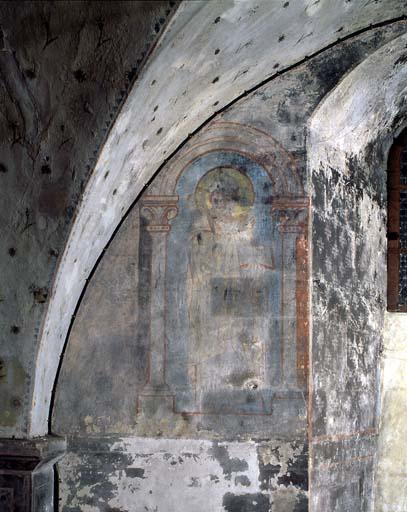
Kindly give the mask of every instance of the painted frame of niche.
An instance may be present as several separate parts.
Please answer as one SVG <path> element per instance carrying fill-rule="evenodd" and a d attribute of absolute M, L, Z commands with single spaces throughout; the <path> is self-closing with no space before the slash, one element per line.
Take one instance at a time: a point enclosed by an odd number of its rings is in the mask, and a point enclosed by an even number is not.
<path fill-rule="evenodd" d="M 235 123 L 216 121 L 160 172 L 139 200 L 140 246 L 139 280 L 149 291 L 141 316 L 148 319 L 149 353 L 146 385 L 137 393 L 137 422 L 139 432 L 151 430 L 151 418 L 164 422 L 166 434 L 186 435 L 185 420 L 189 430 L 241 436 L 277 432 L 303 432 L 305 427 L 308 365 L 308 202 L 299 178 L 294 158 L 269 135 L 257 129 Z"/>

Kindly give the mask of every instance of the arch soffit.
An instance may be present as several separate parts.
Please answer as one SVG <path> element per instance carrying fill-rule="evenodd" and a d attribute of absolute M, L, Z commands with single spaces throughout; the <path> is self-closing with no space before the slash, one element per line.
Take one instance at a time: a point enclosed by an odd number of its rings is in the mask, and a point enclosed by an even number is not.
<path fill-rule="evenodd" d="M 369 163 L 365 153 L 374 146 L 377 154 L 382 155 L 384 166 L 387 161 L 387 155 L 394 138 L 405 126 L 407 118 L 407 34 L 403 34 L 382 47 L 367 58 L 346 76 L 322 102 L 313 114 L 309 124 L 309 132 L 307 148 L 308 164 L 310 170 L 335 168 L 339 172 L 347 172 L 347 164 L 351 158 L 358 157 Z"/>

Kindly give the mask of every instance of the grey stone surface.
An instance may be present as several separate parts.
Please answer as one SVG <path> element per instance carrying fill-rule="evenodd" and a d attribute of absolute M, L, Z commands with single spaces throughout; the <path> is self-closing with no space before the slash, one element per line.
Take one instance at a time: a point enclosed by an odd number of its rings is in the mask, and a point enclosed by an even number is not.
<path fill-rule="evenodd" d="M 169 2 L 40 2 L 1 2 L 0 99 L 2 118 L 0 125 L 1 213 L 2 236 L 0 242 L 1 264 L 0 308 L 1 328 L 1 359 L 6 377 L 0 381 L 0 430 L 3 435 L 27 435 L 29 411 L 32 405 L 31 388 L 43 317 L 49 304 L 55 274 L 77 206 L 101 145 L 120 105 L 168 16 Z"/>
<path fill-rule="evenodd" d="M 318 438 L 313 445 L 312 500 L 322 510 L 370 510 L 372 500 L 373 470 L 375 461 L 376 441 L 375 432 L 369 433 L 368 437 L 346 437 L 356 428 L 367 432 L 377 421 L 375 406 L 378 394 L 375 379 L 379 359 L 376 351 L 366 353 L 363 349 L 349 353 L 348 358 L 339 355 L 340 343 L 328 344 L 343 317 L 334 317 L 332 324 L 320 315 L 315 318 L 314 337 L 320 329 L 330 329 L 329 333 L 319 334 L 322 344 L 316 347 L 312 361 L 315 378 L 317 382 L 313 416 L 314 435 Z M 136 206 L 109 248 L 86 293 L 75 323 L 57 395 L 56 428 L 63 432 L 82 431 L 95 436 L 95 444 L 99 435 L 106 432 L 138 432 L 131 394 L 107 384 L 103 395 L 87 402 L 78 402 L 78 408 L 69 406 L 65 413 L 64 406 L 76 395 L 78 401 L 83 394 L 80 385 L 75 392 L 69 380 L 81 382 L 74 364 L 78 360 L 89 361 L 83 367 L 83 376 L 92 365 L 99 366 L 98 359 L 91 359 L 98 344 L 104 366 L 100 380 L 107 383 L 118 378 L 113 365 L 115 359 L 106 358 L 105 354 L 113 352 L 116 342 L 125 347 L 131 347 L 132 323 L 128 321 L 120 325 L 115 324 L 119 319 L 138 314 L 134 296 L 125 289 L 135 285 L 134 266 L 138 256 L 127 249 L 136 237 L 129 234 L 134 223 Z M 393 39 L 405 30 L 405 24 L 401 23 L 394 26 L 374 31 L 337 46 L 266 85 L 225 111 L 216 122 L 223 121 L 248 124 L 269 133 L 295 157 L 295 163 L 305 184 L 307 180 L 306 141 L 304 128 L 321 100 L 341 78 L 355 68 L 377 48 Z M 331 238 L 324 245 L 317 242 L 324 232 L 319 222 L 320 210 L 325 222 L 334 219 L 332 212 L 340 216 L 348 199 L 356 196 L 350 194 L 336 198 L 338 203 L 327 210 L 325 203 L 319 206 L 318 199 L 323 193 L 317 191 L 318 180 L 314 177 L 313 185 L 315 205 L 313 227 L 317 250 L 322 247 L 331 248 L 315 262 L 319 273 L 321 264 L 329 265 L 330 290 L 339 290 L 344 282 L 346 291 L 357 301 L 351 282 L 354 277 L 354 267 L 345 273 L 345 264 L 333 263 L 333 255 L 342 256 L 332 243 L 337 229 L 351 230 L 366 225 L 359 220 L 339 219 L 329 231 Z M 305 494 L 300 499 L 287 491 L 270 487 L 263 490 L 263 496 L 270 494 L 277 510 L 286 510 L 289 503 L 307 510 Z M 86 417 L 86 409 L 95 410 L 100 399 L 102 405 L 100 411 L 106 411 L 105 399 L 117 420 L 115 425 L 94 413 Z M 336 373 L 338 363 L 344 361 L 355 386 L 346 388 L 347 397 L 341 390 L 347 381 Z M 382 260 L 364 255 L 360 248 L 357 269 L 364 263 L 383 265 Z M 71 475 L 60 472 L 65 496 L 69 494 L 74 485 Z M 221 500 L 225 510 L 234 506 L 236 492 L 228 491 Z M 71 461 L 72 474 L 76 474 L 85 461 L 79 456 Z M 372 340 L 380 339 L 381 323 L 372 326 L 369 332 Z M 123 504 L 115 483 L 111 496 L 103 499 Z M 254 488 L 253 493 L 240 491 L 240 507 L 256 493 Z M 120 302 L 117 297 L 123 297 L 123 315 L 111 306 Z M 151 424 L 150 435 L 169 435 L 159 427 L 154 433 L 155 425 Z M 318 288 L 314 296 L 316 306 L 320 304 L 323 296 Z M 129 329 L 122 339 L 114 335 L 114 330 Z M 178 441 L 166 440 L 174 453 L 179 453 L 176 448 Z M 331 389 L 329 401 L 323 402 L 323 390 Z M 137 377 L 135 372 L 122 380 L 128 384 Z M 184 497 L 191 491 L 183 487 L 177 487 Z M 334 281 L 333 268 L 343 273 Z M 363 339 L 367 339 L 367 326 L 363 323 Z M 111 324 L 113 335 L 104 337 Z M 355 312 L 355 317 L 363 322 L 363 315 Z M 185 435 L 185 429 L 180 428 L 176 435 Z M 357 367 L 349 365 L 353 362 L 358 365 L 358 373 L 352 376 Z M 126 374 L 126 364 L 119 364 L 121 370 Z M 364 279 L 365 286 L 371 286 L 371 279 Z M 153 471 L 150 476 L 152 482 L 158 478 Z M 74 418 L 67 412 L 80 411 Z M 220 506 L 218 501 L 212 505 L 215 511 Z M 382 224 L 372 223 L 372 231 Z M 121 409 L 116 409 L 116 404 L 127 404 Z M 339 188 L 330 186 L 333 195 Z M 365 360 L 361 363 L 355 359 L 356 355 Z M 89 345 L 83 345 L 83 339 L 89 339 Z M 87 461 L 92 472 L 97 470 Z M 361 406 L 355 408 L 360 396 Z M 276 442 L 271 431 L 271 443 Z M 96 376 L 100 369 L 90 374 Z M 379 183 L 384 186 L 383 176 Z M 327 366 L 327 360 L 334 366 Z M 117 282 L 115 275 L 121 276 Z"/>
<path fill-rule="evenodd" d="M 377 442 L 379 380 L 378 367 L 382 342 L 385 301 L 385 172 L 387 154 L 393 136 L 405 125 L 405 37 L 386 44 L 405 31 L 405 23 L 390 20 L 406 14 L 406 1 L 243 2 L 185 2 L 169 24 L 133 87 L 98 158 L 98 152 L 128 89 L 171 12 L 166 2 L 42 2 L 17 4 L 4 1 L 1 7 L 0 59 L 2 112 L 0 173 L 3 223 L 0 300 L 2 331 L 0 371 L 0 430 L 4 436 L 38 435 L 46 432 L 52 390 L 61 352 L 72 315 L 92 269 L 125 212 L 166 158 L 217 111 L 242 95 L 242 99 L 216 117 L 216 121 L 237 122 L 264 131 L 291 154 L 304 185 L 308 184 L 313 206 L 312 230 L 312 334 L 311 471 L 311 500 L 314 510 L 372 511 L 372 488 Z M 71 383 L 61 392 L 67 400 L 84 401 L 72 410 L 113 409 L 115 417 L 67 423 L 59 414 L 58 429 L 96 436 L 93 440 L 72 437 L 69 457 L 60 466 L 62 504 L 66 510 L 132 510 L 132 495 L 137 495 L 144 509 L 185 507 L 191 498 L 198 508 L 218 510 L 307 510 L 305 482 L 289 480 L 296 471 L 288 469 L 290 443 L 297 442 L 295 460 L 304 449 L 305 433 L 291 432 L 284 441 L 268 436 L 264 444 L 285 446 L 279 461 L 255 458 L 260 441 L 252 440 L 181 440 L 135 439 L 133 399 L 125 388 L 140 379 L 140 373 L 131 374 L 131 358 L 143 363 L 131 342 L 134 282 L 132 245 L 125 232 L 132 221 L 129 216 L 93 277 L 80 308 L 71 335 L 84 345 L 68 344 L 67 361 L 74 365 L 76 354 L 84 355 L 82 370 L 100 365 L 99 373 L 90 372 L 87 383 L 104 391 L 99 403 Z M 378 511 L 404 506 L 399 484 L 391 484 L 385 460 L 380 467 Z M 144 484 L 160 485 L 188 445 L 197 458 L 151 495 Z M 381 455 L 389 442 L 394 454 L 398 446 L 390 431 L 399 424 L 385 413 Z M 244 92 L 266 79 L 270 81 L 250 94 Z M 117 361 L 113 339 L 124 348 Z M 394 408 L 403 396 L 391 393 Z M 213 481 L 206 470 L 216 464 Z M 383 28 L 368 29 L 371 24 L 383 22 Z M 112 309 L 120 301 L 120 316 Z M 99 453 L 108 453 L 106 466 Z M 94 356 L 98 346 L 107 350 Z"/>
<path fill-rule="evenodd" d="M 394 136 L 405 126 L 406 36 L 402 35 L 373 53 L 349 74 L 320 106 L 311 120 L 308 142 L 308 151 L 313 207 L 312 237 L 313 241 L 312 272 L 313 333 L 312 337 L 313 385 L 311 462 L 315 476 L 311 501 L 312 507 L 336 506 L 335 510 L 373 510 L 372 479 L 377 450 L 379 411 L 380 354 L 383 346 L 384 316 L 386 305 L 386 171 L 388 152 Z M 345 456 L 349 473 L 343 471 L 343 465 L 332 462 L 332 452 L 339 441 L 342 445 L 346 439 L 350 449 L 361 450 L 367 442 L 370 446 L 368 451 Z M 327 441 L 329 446 L 326 453 L 320 449 Z M 360 86 L 370 83 L 369 89 Z M 322 467 L 325 478 L 320 477 Z M 338 495 L 334 489 L 339 484 Z"/>

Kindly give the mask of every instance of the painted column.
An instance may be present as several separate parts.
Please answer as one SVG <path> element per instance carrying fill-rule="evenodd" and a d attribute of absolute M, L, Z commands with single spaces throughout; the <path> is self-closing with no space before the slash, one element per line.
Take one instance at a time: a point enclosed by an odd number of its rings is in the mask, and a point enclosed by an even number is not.
<path fill-rule="evenodd" d="M 309 348 L 310 309 L 309 306 L 309 272 L 308 249 L 308 237 L 304 228 L 298 235 L 296 241 L 296 301 L 297 357 L 297 383 L 299 388 L 307 390 L 308 386 Z"/>
<path fill-rule="evenodd" d="M 155 195 L 153 196 L 145 196 L 141 201 L 141 214 L 147 223 L 145 228 L 151 238 L 151 268 L 150 323 L 150 351 L 148 375 L 148 380 L 141 394 L 143 396 L 161 396 L 169 394 L 169 388 L 166 382 L 166 347 L 165 324 L 165 283 L 167 236 L 171 228 L 169 222 L 178 214 L 178 195 L 164 196 Z"/>
<path fill-rule="evenodd" d="M 308 289 L 307 285 L 308 269 L 308 250 L 306 233 L 307 223 L 307 210 L 308 202 L 303 198 L 296 199 L 288 198 L 280 198 L 275 200 L 272 209 L 279 220 L 279 228 L 282 238 L 281 299 L 281 383 L 292 389 L 306 389 L 306 385 L 308 342 Z"/>

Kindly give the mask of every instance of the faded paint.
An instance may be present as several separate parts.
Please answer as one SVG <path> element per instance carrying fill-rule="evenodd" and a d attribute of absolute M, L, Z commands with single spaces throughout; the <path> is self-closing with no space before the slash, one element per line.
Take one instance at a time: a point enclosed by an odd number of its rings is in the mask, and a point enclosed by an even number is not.
<path fill-rule="evenodd" d="M 262 153 L 262 163 L 269 163 L 281 147 L 292 156 L 302 183 L 306 181 L 304 129 L 319 102 L 359 61 L 367 60 L 342 82 L 323 108 L 312 135 L 328 134 L 328 146 L 316 136 L 307 148 L 315 159 L 314 274 L 315 351 L 312 358 L 316 388 L 313 419 L 318 438 L 313 444 L 312 496 L 320 510 L 341 511 L 370 510 L 372 505 L 372 473 L 375 460 L 377 414 L 374 408 L 378 387 L 372 379 L 376 369 L 383 309 L 384 239 L 383 164 L 392 134 L 401 127 L 405 113 L 404 91 L 405 59 L 402 46 L 387 46 L 371 57 L 367 55 L 406 29 L 399 22 L 336 45 L 287 73 L 280 75 L 217 117 L 263 131 L 276 142 L 272 151 Z M 213 111 L 265 77 L 343 35 L 373 22 L 404 13 L 403 2 L 368 2 L 360 4 L 345 1 L 334 17 L 329 2 L 313 2 L 306 6 L 291 2 L 272 5 L 266 2 L 255 8 L 248 3 L 207 3 L 213 14 L 221 13 L 208 23 L 206 4 L 191 1 L 167 33 L 120 120 L 96 168 L 98 176 L 90 182 L 52 296 L 49 284 L 54 259 L 63 246 L 63 229 L 56 222 L 71 219 L 73 212 L 67 185 L 38 186 L 38 208 L 27 210 L 25 202 L 14 221 L 21 231 L 21 245 L 3 247 L 17 270 L 5 274 L 1 297 L 11 321 L 2 332 L 17 342 L 6 344 L 6 370 L 16 353 L 24 370 L 25 388 L 17 392 L 23 406 L 13 418 L 13 426 L 3 426 L 3 433 L 24 434 L 29 403 L 35 332 L 49 298 L 53 297 L 38 364 L 33 433 L 44 431 L 53 377 L 69 318 L 90 269 L 125 209 L 167 154 Z M 185 426 L 184 415 L 165 432 L 159 421 L 136 425 L 135 395 L 128 391 L 139 387 L 148 346 L 133 344 L 138 315 L 133 291 L 138 285 L 138 260 L 131 242 L 117 241 L 140 227 L 128 217 L 129 232 L 123 227 L 95 275 L 77 315 L 65 363 L 82 365 L 82 377 L 92 391 L 99 388 L 102 414 L 93 414 L 94 396 L 67 386 L 66 397 L 77 395 L 77 410 L 87 410 L 82 422 L 66 429 L 71 433 L 77 429 L 95 436 L 91 457 L 86 454 L 87 439 L 73 439 L 66 467 L 61 463 L 62 499 L 77 503 L 67 510 L 121 509 L 133 482 L 144 484 L 137 491 L 146 507 L 155 508 L 154 500 L 144 494 L 150 482 L 158 486 L 164 477 L 136 461 L 134 453 L 145 442 L 140 452 L 147 458 L 147 445 L 151 442 L 153 463 L 169 471 L 179 463 L 180 441 L 166 440 L 171 467 L 160 465 L 158 440 L 136 439 L 118 447 L 119 467 L 99 454 L 111 451 L 100 436 L 107 431 L 131 435 L 143 427 L 143 434 L 208 437 L 220 432 L 218 425 L 209 432 Z M 288 429 L 286 440 L 261 443 L 218 440 L 216 444 L 206 443 L 201 460 L 210 467 L 215 459 L 218 472 L 209 476 L 210 483 L 222 483 L 223 492 L 213 504 L 214 510 L 268 510 L 307 510 L 306 451 L 303 435 Z M 189 495 L 206 512 L 207 496 L 200 492 L 210 489 L 191 465 L 172 486 L 178 488 L 178 500 L 171 507 L 187 506 Z M 61 149 L 61 170 L 74 152 L 64 140 L 42 146 L 51 134 L 41 139 L 41 174 L 48 180 L 53 171 L 46 153 L 55 156 Z M 25 114 L 37 106 L 19 89 L 20 72 L 14 65 L 7 79 L 19 78 L 7 88 L 20 99 L 27 138 L 31 138 L 36 122 Z M 273 416 L 286 419 L 289 428 L 306 424 L 305 399 L 300 410 L 289 410 L 294 397 L 283 397 Z M 13 145 L 0 167 L 3 182 L 20 174 L 7 172 L 16 165 L 31 169 L 31 160 L 22 159 L 13 133 Z M 399 397 L 393 394 L 396 401 L 384 400 L 382 454 L 389 445 L 395 454 L 398 442 L 389 438 L 394 423 L 391 411 Z M 403 506 L 404 496 L 385 477 L 379 484 L 382 507 Z M 290 275 L 292 293 L 296 276 L 303 282 L 289 302 L 298 306 L 306 294 L 304 283 L 308 278 L 305 266 Z M 89 151 L 83 135 L 95 127 L 82 121 L 94 111 L 86 99 L 78 123 L 86 128 L 77 136 L 81 150 Z M 302 367 L 307 352 L 285 351 L 292 359 L 287 369 Z M 55 40 L 45 19 L 46 40 L 37 52 L 47 55 Z M 264 139 L 259 135 L 251 138 L 252 153 L 261 154 Z M 14 196 L 5 188 L 3 208 L 13 211 Z M 17 308 L 8 295 L 18 274 Z M 19 257 L 29 245 L 32 265 L 26 267 Z M 348 113 L 352 118 L 359 141 L 347 133 Z M 76 68 L 73 75 L 78 84 L 86 83 L 86 72 Z M 12 65 L 14 52 L 7 46 L 10 34 L 6 34 L 4 55 Z M 297 348 L 306 343 L 298 335 L 284 340 Z M 164 487 L 157 494 L 165 512 L 168 508 L 163 496 L 173 489 Z M 275 165 L 283 182 L 292 166 Z M 80 324 L 79 338 L 84 352 L 71 347 Z M 304 239 L 296 241 L 296 255 L 304 251 Z M 244 372 L 233 377 L 234 383 L 246 382 Z M 52 78 L 56 59 L 51 57 L 48 72 Z M 346 115 L 334 108 L 339 104 L 348 105 Z M 30 79 L 36 70 L 26 68 L 23 75 Z M 275 58 L 283 48 L 285 57 L 281 64 Z M 359 282 L 375 284 L 377 288 L 358 287 Z M 247 436 L 250 425 L 242 423 L 240 430 Z M 304 308 L 301 330 L 307 330 Z M 76 156 L 71 160 L 80 166 L 83 158 Z M 367 428 L 353 436 L 352 428 Z M 32 159 L 32 146 L 23 147 Z M 64 218 L 61 206 L 70 204 Z M 179 31 L 188 17 L 189 28 Z M 179 111 L 191 118 L 180 121 Z M 79 180 L 72 190 L 79 195 Z M 87 312 L 90 330 L 84 329 Z M 343 246 L 351 248 L 344 259 Z M 254 478 L 258 464 L 259 486 Z M 165 76 L 165 87 L 160 87 L 161 76 Z M 160 108 L 169 99 L 172 107 Z M 74 51 L 80 61 L 83 50 Z M 102 168 L 112 160 L 114 168 Z M 102 74 L 114 76 L 101 66 Z M 208 40 L 220 45 L 214 50 Z M 40 122 L 48 127 L 48 116 Z M 134 122 L 134 110 L 141 116 Z M 46 247 L 55 241 L 57 249 Z M 259 458 L 255 463 L 254 444 Z M 337 125 L 330 123 L 338 114 Z M 224 23 L 234 24 L 227 31 Z"/>
<path fill-rule="evenodd" d="M 302 181 L 306 180 L 305 144 L 303 127 L 319 102 L 333 84 L 337 82 L 344 73 L 366 57 L 376 45 L 385 43 L 387 38 L 392 39 L 398 30 L 395 26 L 393 30 L 381 30 L 336 48 L 292 71 L 289 75 L 280 77 L 238 103 L 232 108 L 222 114 L 222 122 L 237 123 L 238 132 L 242 132 L 242 126 L 250 125 L 269 134 L 276 142 L 269 154 L 275 155 L 280 145 L 294 156 L 295 167 Z M 121 352 L 115 343 L 122 347 L 128 347 L 134 344 L 134 336 L 121 341 L 113 337 L 102 338 L 94 332 L 90 339 L 85 333 L 88 318 L 92 323 L 93 311 L 98 310 L 100 323 L 98 327 L 102 334 L 114 314 L 118 320 L 124 317 L 117 311 L 121 304 L 120 295 L 120 288 L 130 286 L 129 282 L 137 283 L 134 271 L 126 277 L 126 273 L 122 274 L 122 282 L 110 279 L 110 274 L 117 275 L 115 260 L 109 254 L 121 255 L 120 246 L 126 247 L 123 241 L 138 239 L 123 227 L 117 234 L 117 238 L 109 248 L 86 294 L 73 329 L 67 356 L 72 368 L 82 359 L 79 351 L 74 358 L 69 355 L 71 350 L 89 351 L 90 356 L 83 359 L 90 361 L 95 355 L 94 349 L 101 343 L 107 347 L 111 344 L 110 348 L 99 352 L 108 373 L 104 377 L 99 374 L 101 381 L 110 382 L 111 375 L 116 375 L 116 371 L 111 371 L 109 361 L 103 354 L 114 353 L 116 362 L 120 361 Z M 322 507 L 328 510 L 337 506 L 347 510 L 363 509 L 371 498 L 372 476 L 372 452 L 375 448 L 375 435 L 357 441 L 338 438 L 334 443 L 328 439 L 314 447 L 321 462 L 320 469 L 321 490 L 314 490 L 320 498 Z M 275 510 L 301 510 L 307 510 L 307 498 L 304 490 L 307 484 L 303 473 L 306 466 L 307 452 L 302 453 L 303 460 L 302 464 L 289 463 L 291 457 L 288 450 L 282 450 L 278 459 L 274 457 L 272 449 L 259 448 L 258 452 L 265 457 L 259 461 L 258 468 L 261 480 L 260 493 L 270 493 L 270 500 L 273 500 Z M 176 437 L 182 436 L 215 437 L 214 432 L 222 432 L 217 424 L 212 431 L 205 428 L 198 430 L 195 426 L 191 428 L 186 415 L 181 415 L 176 423 L 155 421 L 150 418 L 144 424 L 126 423 L 130 420 L 112 422 L 97 414 L 87 414 L 85 431 L 116 432 L 130 433 L 126 429 L 146 435 L 152 434 L 157 437 L 169 435 Z M 238 473 L 234 479 L 230 468 L 244 468 L 247 463 L 246 455 L 242 456 L 237 452 L 234 456 L 228 450 L 222 463 L 226 470 L 226 475 L 231 474 L 231 482 L 240 487 L 239 493 L 229 490 L 222 495 L 222 499 L 213 507 L 233 507 L 244 506 L 255 501 L 260 507 L 264 506 L 263 498 L 255 500 L 260 490 L 253 488 L 253 478 L 244 473 Z M 181 169 L 187 168 L 188 161 L 184 155 L 189 155 L 190 161 L 200 155 L 194 149 L 195 140 L 207 144 L 208 139 L 205 134 L 222 125 L 218 120 L 189 142 L 181 152 L 168 165 L 170 169 L 173 164 Z M 127 392 L 123 401 L 123 390 L 118 387 L 114 394 L 114 398 L 107 399 L 110 415 L 120 417 L 121 411 L 115 408 L 124 405 L 122 412 L 129 418 L 135 417 L 135 395 Z M 159 205 L 155 205 L 157 211 L 163 212 L 164 200 L 163 194 L 172 194 L 165 199 L 174 206 L 173 189 L 167 188 L 171 180 L 165 178 L 166 169 L 159 175 L 166 188 L 157 187 L 158 181 L 152 182 L 151 189 L 142 197 L 147 198 L 151 191 L 161 197 L 161 210 L 157 209 Z M 275 411 L 274 418 L 290 418 L 284 427 L 280 425 L 280 431 L 295 437 L 296 433 L 290 430 L 293 426 L 293 420 L 299 412 L 291 411 L 288 406 L 289 400 L 282 400 L 279 411 Z M 84 431 L 78 416 L 69 418 L 72 425 L 67 429 L 65 422 L 57 409 L 54 418 L 54 426 L 58 425 L 58 431 Z M 178 486 L 178 491 L 183 497 L 185 493 L 197 492 L 196 500 L 200 500 L 200 481 L 197 476 L 189 473 L 191 479 Z M 64 500 L 67 494 L 74 499 L 74 482 L 62 475 Z M 133 248 L 133 256 L 125 251 L 126 257 L 121 264 L 126 268 L 134 268 L 134 262 L 138 260 Z M 366 198 L 362 200 L 361 216 L 357 225 L 370 221 L 365 211 L 369 202 Z M 350 478 L 346 463 L 349 458 L 371 461 L 351 466 L 354 478 Z M 329 459 L 335 467 L 341 468 L 336 473 L 337 481 L 332 485 L 331 472 L 326 470 Z M 72 387 L 64 384 L 63 375 L 59 385 L 59 393 L 65 391 L 67 397 L 72 396 Z M 363 253 L 350 255 L 352 265 L 358 263 L 359 256 L 365 264 L 369 259 Z M 239 432 L 248 432 L 248 425 L 243 423 L 238 430 L 234 426 L 230 431 L 235 435 Z M 357 345 L 349 360 L 357 363 L 361 347 Z M 181 213 L 177 212 L 177 216 L 164 222 L 161 226 L 172 226 Z M 102 397 L 89 398 L 89 409 L 93 408 Z M 143 488 L 149 484 L 148 474 L 145 469 L 142 481 Z M 158 414 L 164 416 L 173 405 L 168 403 Z M 328 71 L 336 78 L 327 84 L 324 77 Z M 75 471 L 87 461 L 79 460 L 71 468 Z M 84 365 L 82 377 L 90 379 L 93 372 L 87 372 Z M 92 286 L 99 287 L 100 293 L 95 301 Z M 338 184 L 336 191 L 342 191 L 341 201 L 346 199 L 345 189 L 341 189 Z M 152 216 L 155 231 L 160 224 L 155 219 L 164 217 Z M 154 199 L 147 199 L 143 204 L 150 207 L 154 205 Z M 124 294 L 124 308 L 126 303 L 135 294 Z M 302 244 L 295 244 L 295 253 L 301 253 Z M 227 133 L 218 128 L 218 140 Z M 240 382 L 245 382 L 243 372 L 236 376 Z M 337 418 L 346 425 L 346 418 L 343 414 Z M 131 225 L 131 216 L 137 215 L 135 207 L 127 222 Z M 225 453 L 222 444 L 217 449 L 217 453 Z M 57 400 L 57 407 L 64 408 L 63 401 Z M 280 486 L 274 489 L 275 474 Z M 174 448 L 168 452 L 178 456 L 178 451 Z M 332 487 L 332 492 L 327 494 L 325 485 Z M 287 106 L 288 98 L 293 98 L 293 105 Z M 356 247 L 356 242 L 349 241 L 349 247 Z M 155 473 L 150 475 L 152 483 L 157 477 Z M 304 268 L 301 267 L 300 274 L 304 280 Z M 334 407 L 337 403 L 335 398 L 329 406 Z M 213 475 L 213 481 L 219 480 L 219 475 Z M 302 286 L 299 291 L 300 295 L 306 292 Z M 252 144 L 252 152 L 256 153 L 256 145 Z M 239 144 L 243 144 L 246 138 L 242 136 Z M 103 310 L 108 314 L 103 322 Z M 399 29 L 404 30 L 404 24 L 399 24 Z M 304 410 L 303 418 L 297 417 L 303 421 L 306 415 Z M 138 464 L 135 468 L 146 469 Z M 136 314 L 129 311 L 123 315 Z M 133 311 L 138 311 L 133 302 Z M 295 174 L 289 182 L 295 181 Z M 270 440 L 272 447 L 276 440 Z M 260 137 L 256 142 L 261 146 Z M 83 343 L 83 339 L 87 339 L 87 345 Z M 116 486 L 112 491 L 116 496 Z M 100 363 L 94 360 L 95 367 Z M 298 361 L 293 357 L 295 366 Z M 367 380 L 361 383 L 367 386 Z M 321 422 L 319 428 L 325 428 Z M 225 140 L 231 140 L 227 131 L 228 136 Z M 75 476 L 76 482 L 81 477 Z M 371 352 L 367 355 L 374 358 Z M 139 226 L 139 220 L 134 225 Z M 84 394 L 78 392 L 78 397 Z M 222 443 L 221 437 L 217 443 Z M 101 442 L 95 438 L 95 443 Z M 332 247 L 331 240 L 328 245 Z M 301 489 L 300 495 L 297 488 Z M 241 498 L 236 498 L 237 493 Z M 109 303 L 113 309 L 109 309 Z"/>
<path fill-rule="evenodd" d="M 89 296 L 97 321 L 90 312 L 80 316 L 58 389 L 55 429 L 59 432 L 94 431 L 116 432 L 106 414 L 116 416 L 116 425 L 122 430 L 148 436 L 156 435 L 183 437 L 221 436 L 234 437 L 285 435 L 305 431 L 304 366 L 300 381 L 297 377 L 296 314 L 296 288 L 308 289 L 298 270 L 308 263 L 302 255 L 300 263 L 296 260 L 298 240 L 304 241 L 307 218 L 307 200 L 295 195 L 298 179 L 281 188 L 275 170 L 279 162 L 270 167 L 258 165 L 256 152 L 250 156 L 218 149 L 218 137 L 196 137 L 176 159 L 184 163 L 184 154 L 204 146 L 205 152 L 194 156 L 178 176 L 179 164 L 164 168 L 141 197 L 131 216 L 132 229 L 119 237 L 116 254 L 132 253 L 124 266 L 122 259 L 116 257 L 113 264 L 122 266 L 120 271 L 107 266 L 97 289 L 118 299 L 114 314 L 123 325 L 131 326 L 131 334 L 122 340 L 98 321 L 103 311 L 98 294 Z M 81 342 L 90 335 L 97 338 L 102 357 L 117 350 L 117 343 L 127 342 L 122 355 L 101 365 L 94 355 L 92 346 Z M 112 377 L 116 373 L 134 398 L 126 401 L 131 410 L 125 410 L 121 401 L 124 391 L 121 387 L 112 385 Z M 234 132 L 242 137 L 247 128 L 241 124 L 226 124 L 229 144 Z M 118 305 L 127 294 L 138 299 L 131 309 Z M 112 283 L 110 275 L 120 275 L 120 280 Z M 136 359 L 133 364 L 128 357 L 132 351 Z M 290 155 L 284 153 L 284 159 L 291 165 Z"/>
<path fill-rule="evenodd" d="M 346 76 L 315 112 L 310 124 L 308 151 L 312 197 L 312 239 L 313 243 L 312 266 L 312 301 L 313 315 L 312 358 L 313 376 L 311 463 L 311 506 L 318 510 L 373 510 L 373 474 L 376 462 L 379 413 L 379 365 L 382 346 L 386 291 L 386 172 L 388 150 L 394 135 L 402 128 L 406 113 L 406 36 L 403 35 L 379 49 Z M 345 246 L 351 248 L 347 255 L 342 251 Z"/>
<path fill-rule="evenodd" d="M 129 96 L 102 151 L 82 198 L 58 272 L 39 347 L 34 386 L 30 433 L 35 436 L 46 430 L 52 388 L 61 352 L 72 314 L 91 270 L 123 215 L 154 173 L 169 155 L 195 130 L 217 110 L 266 78 L 312 54 L 335 41 L 339 33 L 344 36 L 373 23 L 401 15 L 405 4 L 401 1 L 384 2 L 368 1 L 364 3 L 332 0 L 325 2 L 317 9 L 305 9 L 302 2 L 281 3 L 259 2 L 254 8 L 251 3 L 226 1 L 219 2 L 185 2 L 177 12 L 140 79 Z M 277 55 L 284 55 L 284 64 L 278 62 Z M 310 0 L 305 2 L 308 8 L 315 2 Z"/>

